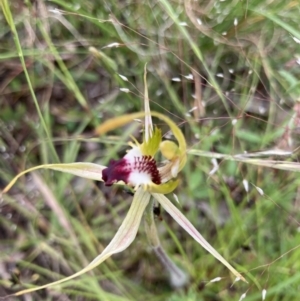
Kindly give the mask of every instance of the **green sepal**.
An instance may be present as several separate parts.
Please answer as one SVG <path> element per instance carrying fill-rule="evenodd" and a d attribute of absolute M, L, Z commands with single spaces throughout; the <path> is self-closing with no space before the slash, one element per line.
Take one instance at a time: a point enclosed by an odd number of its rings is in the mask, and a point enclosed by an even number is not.
<path fill-rule="evenodd" d="M 180 151 L 179 150 L 179 146 L 178 148 L 177 144 L 172 141 L 168 140 L 167 140 L 160 142 L 160 150 L 163 156 L 164 157 L 169 160 L 171 161 L 174 157 L 179 155 Z"/>

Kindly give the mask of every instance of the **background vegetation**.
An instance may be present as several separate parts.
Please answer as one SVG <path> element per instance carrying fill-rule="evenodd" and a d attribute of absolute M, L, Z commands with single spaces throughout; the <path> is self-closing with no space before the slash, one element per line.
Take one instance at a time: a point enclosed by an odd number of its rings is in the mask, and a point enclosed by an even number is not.
<path fill-rule="evenodd" d="M 143 68 L 147 62 L 149 95 L 152 109 L 168 114 L 182 128 L 190 149 L 228 154 L 273 150 L 268 159 L 282 159 L 282 154 L 290 155 L 283 159 L 296 162 L 298 141 L 300 119 L 299 98 L 300 50 L 299 1 L 222 1 L 143 1 L 15 0 L 9 2 L 13 18 L 7 22 L 5 8 L 0 18 L 0 188 L 21 171 L 29 167 L 46 163 L 84 161 L 104 164 L 124 154 L 129 133 L 140 138 L 138 122 L 101 139 L 93 136 L 94 127 L 110 117 L 141 110 L 143 101 Z M 165 300 L 169 301 L 190 300 L 242 300 L 246 293 L 246 300 L 261 300 L 266 289 L 266 300 L 298 300 L 300 275 L 299 178 L 297 172 L 284 171 L 232 161 L 208 158 L 199 152 L 197 156 L 190 155 L 188 163 L 181 175 L 181 185 L 176 191 L 180 208 L 209 242 L 249 280 L 248 284 L 234 281 L 228 271 L 194 241 L 163 211 L 157 222 L 162 243 L 170 255 L 190 276 L 190 282 L 184 289 L 172 290 L 159 262 L 149 248 L 141 226 L 138 236 L 130 248 L 109 260 L 91 273 L 63 285 L 26 296 L 21 300 Z M 4 296 L 22 288 L 49 282 L 78 271 L 96 256 L 111 239 L 127 211 L 131 198 L 125 191 L 57 172 L 43 171 L 21 178 L 9 193 L 0 198 L 0 294 Z M 209 282 L 220 276 L 219 282 Z"/>

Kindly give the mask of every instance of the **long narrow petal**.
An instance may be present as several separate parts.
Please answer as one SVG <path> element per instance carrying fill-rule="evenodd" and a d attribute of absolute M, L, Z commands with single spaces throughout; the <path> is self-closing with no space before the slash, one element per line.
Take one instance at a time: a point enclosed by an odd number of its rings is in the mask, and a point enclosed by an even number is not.
<path fill-rule="evenodd" d="M 23 290 L 16 293 L 10 296 L 18 296 L 35 291 L 53 286 L 65 282 L 81 275 L 93 269 L 114 254 L 122 251 L 128 247 L 132 242 L 135 238 L 138 230 L 143 213 L 150 200 L 150 194 L 146 192 L 140 187 L 136 192 L 130 208 L 123 222 L 112 240 L 102 253 L 95 258 L 90 264 L 80 271 L 72 275 L 51 283 L 37 287 Z"/>
<path fill-rule="evenodd" d="M 48 164 L 36 166 L 28 169 L 20 173 L 14 178 L 11 181 L 3 190 L 2 192 L 5 193 L 10 190 L 10 189 L 15 183 L 19 178 L 27 173 L 34 171 L 38 169 L 50 169 L 58 171 L 64 172 L 75 175 L 81 177 L 90 179 L 95 180 L 102 181 L 102 170 L 106 168 L 106 166 L 98 165 L 98 164 L 79 162 L 75 162 L 77 163 L 55 164 Z"/>
<path fill-rule="evenodd" d="M 162 206 L 175 220 L 178 224 L 186 230 L 200 245 L 210 253 L 217 259 L 222 263 L 237 277 L 241 279 L 246 282 L 247 282 L 242 275 L 233 268 L 204 238 L 191 223 L 172 203 L 168 198 L 161 194 L 152 193 L 153 196 Z"/>

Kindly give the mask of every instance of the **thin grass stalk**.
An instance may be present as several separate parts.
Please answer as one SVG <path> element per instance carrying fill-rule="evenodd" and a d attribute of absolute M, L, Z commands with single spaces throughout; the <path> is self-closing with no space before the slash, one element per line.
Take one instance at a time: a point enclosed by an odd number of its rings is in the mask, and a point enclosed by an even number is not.
<path fill-rule="evenodd" d="M 37 112 L 43 128 L 47 137 L 48 141 L 51 141 L 51 137 L 49 132 L 45 121 L 39 106 L 39 104 L 34 91 L 28 71 L 26 65 L 24 57 L 23 51 L 19 38 L 17 31 L 15 26 L 13 17 L 7 0 L 1 0 L 0 3 L 3 13 L 10 28 L 12 32 L 14 39 L 19 59 L 20 59 L 23 70 L 27 81 L 30 92 L 31 95 L 35 105 Z M 59 159 L 55 149 L 52 143 L 50 143 L 49 142 L 50 148 L 56 161 L 59 162 Z"/>

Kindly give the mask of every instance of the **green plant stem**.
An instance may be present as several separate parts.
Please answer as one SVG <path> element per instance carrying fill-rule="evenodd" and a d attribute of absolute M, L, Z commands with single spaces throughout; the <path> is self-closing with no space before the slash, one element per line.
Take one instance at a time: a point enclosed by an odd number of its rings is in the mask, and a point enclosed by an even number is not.
<path fill-rule="evenodd" d="M 162 246 L 159 239 L 157 229 L 155 223 L 153 211 L 153 200 L 151 200 L 148 205 L 145 211 L 145 219 L 144 217 L 145 225 L 145 231 L 149 242 L 154 252 L 163 266 L 167 271 L 169 275 L 170 285 L 175 288 L 180 288 L 187 284 L 188 278 L 185 272 L 178 267 L 170 258 L 165 251 Z"/>

